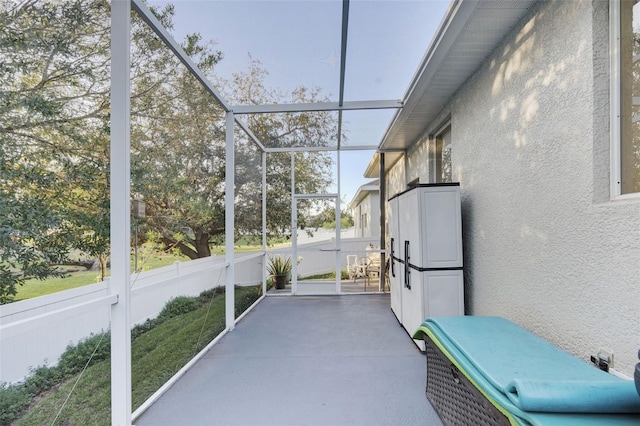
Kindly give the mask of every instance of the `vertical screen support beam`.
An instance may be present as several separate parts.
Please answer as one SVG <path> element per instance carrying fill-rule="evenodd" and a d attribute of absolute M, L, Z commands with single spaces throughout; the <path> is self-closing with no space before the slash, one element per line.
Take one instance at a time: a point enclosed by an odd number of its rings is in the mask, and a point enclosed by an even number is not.
<path fill-rule="evenodd" d="M 336 234 L 335 233 L 336 242 L 335 249 L 336 247 L 335 256 L 336 274 L 335 291 L 337 295 L 341 293 L 341 216 L 341 202 L 340 198 L 341 190 L 341 150 L 336 151 L 337 163 L 337 196 L 335 200 L 335 212 Z"/>
<path fill-rule="evenodd" d="M 297 203 L 295 187 L 295 151 L 291 151 L 291 171 L 290 175 L 291 181 L 291 230 L 292 252 L 292 275 L 291 279 L 292 283 L 292 293 L 293 295 L 297 294 L 297 222 Z"/>
<path fill-rule="evenodd" d="M 111 121 L 110 138 L 110 222 L 111 278 L 109 282 L 109 293 L 118 295 L 118 301 L 111 308 L 111 425 L 126 426 L 131 425 L 131 337 L 130 322 L 130 218 L 130 19 L 131 7 L 130 0 L 113 0 L 111 6 L 111 72 L 110 117 Z"/>
<path fill-rule="evenodd" d="M 234 135 L 234 116 L 233 112 L 226 112 L 226 149 L 225 155 L 226 159 L 225 180 L 225 255 L 227 266 L 225 292 L 225 308 L 226 328 L 230 331 L 234 329 L 235 325 L 235 294 L 234 290 L 235 278 L 234 251 L 235 205 L 235 158 Z"/>
<path fill-rule="evenodd" d="M 266 157 L 267 153 L 263 150 L 261 154 L 262 166 L 262 240 L 263 262 L 263 293 L 261 294 L 266 294 L 267 289 L 266 287 L 267 271 L 266 273 L 267 257 L 266 255 L 267 239 L 266 235 L 267 231 L 267 208 L 266 204 L 267 200 L 267 170 Z"/>
<path fill-rule="evenodd" d="M 385 153 L 381 152 L 379 155 L 379 183 L 380 227 L 380 246 L 381 250 L 380 257 L 380 268 L 379 287 L 379 291 L 384 291 L 386 282 L 386 252 L 385 254 L 386 246 L 386 185 L 385 162 Z"/>
<path fill-rule="evenodd" d="M 342 107 L 344 103 L 344 90 L 346 70 L 347 46 L 349 11 L 349 0 L 343 0 L 342 15 L 341 42 L 340 78 L 339 85 L 339 99 L 338 103 L 339 107 Z M 338 148 L 340 148 L 342 143 L 342 110 L 339 110 L 338 115 L 338 131 L 337 140 Z"/>

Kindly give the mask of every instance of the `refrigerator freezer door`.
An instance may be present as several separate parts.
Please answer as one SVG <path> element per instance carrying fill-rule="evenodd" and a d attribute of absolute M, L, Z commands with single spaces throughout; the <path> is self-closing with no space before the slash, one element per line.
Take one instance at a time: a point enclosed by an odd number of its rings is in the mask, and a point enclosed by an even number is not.
<path fill-rule="evenodd" d="M 437 271 L 427 271 L 420 273 L 420 286 L 421 290 L 420 295 L 421 299 L 418 304 L 420 308 L 412 318 L 405 326 L 408 332 L 412 334 L 427 317 L 434 317 L 453 316 L 464 315 L 464 283 L 462 270 L 439 270 Z M 420 340 L 415 340 L 416 344 L 424 351 L 425 350 L 424 341 Z"/>
<path fill-rule="evenodd" d="M 423 272 L 423 305 L 425 308 L 424 317 L 430 317 L 451 316 L 464 315 L 464 296 L 463 270 L 451 270 L 449 271 L 429 271 Z"/>
<path fill-rule="evenodd" d="M 390 290 L 391 308 L 399 322 L 402 322 L 402 293 L 403 281 L 401 273 L 401 265 L 399 261 L 401 255 L 399 247 L 400 237 L 399 232 L 398 197 L 394 197 L 389 202 L 389 209 L 388 220 L 389 226 L 391 259 L 390 257 L 391 269 L 389 276 L 390 284 L 389 282 Z"/>
<path fill-rule="evenodd" d="M 458 187 L 443 187 L 439 188 L 432 188 L 428 191 L 421 192 L 420 209 L 422 216 L 420 238 L 422 242 L 421 260 L 414 258 L 414 264 L 423 268 L 454 268 L 463 266 L 461 221 L 460 194 Z"/>

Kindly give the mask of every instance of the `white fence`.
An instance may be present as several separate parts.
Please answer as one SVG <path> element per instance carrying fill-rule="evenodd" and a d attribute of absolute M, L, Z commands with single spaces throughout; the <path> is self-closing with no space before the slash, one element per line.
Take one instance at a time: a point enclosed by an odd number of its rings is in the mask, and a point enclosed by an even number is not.
<path fill-rule="evenodd" d="M 298 264 L 298 276 L 305 277 L 335 272 L 335 260 L 336 252 L 330 249 L 336 246 L 334 240 L 326 240 L 299 245 L 297 254 L 304 259 Z M 343 238 L 340 242 L 340 255 L 341 269 L 346 270 L 347 266 L 347 260 L 346 256 L 353 254 L 362 257 L 366 256 L 367 252 L 367 247 L 370 243 L 374 246 L 379 246 L 379 239 L 373 238 Z M 292 248 L 281 248 L 267 251 L 269 255 L 274 255 L 279 254 L 287 256 L 292 254 Z"/>
<path fill-rule="evenodd" d="M 109 329 L 110 319 L 110 305 L 116 302 L 115 296 L 109 296 L 108 281 L 0 306 L 0 382 L 14 383 L 23 379 L 33 367 L 44 365 L 55 365 L 67 346 L 91 335 Z M 187 262 L 177 262 L 173 265 L 131 275 L 131 315 L 132 327 L 158 315 L 168 300 L 180 296 L 195 296 L 208 289 L 226 285 L 226 264 L 224 256 L 214 256 Z M 301 245 L 298 254 L 305 259 L 298 265 L 298 274 L 303 277 L 335 271 L 335 251 L 323 251 L 336 245 L 331 241 L 320 241 Z M 237 285 L 253 285 L 263 281 L 264 255 L 260 253 L 237 255 L 235 259 L 235 281 Z M 341 239 L 341 268 L 346 269 L 346 254 L 364 254 L 368 243 L 377 244 L 376 239 Z M 269 254 L 291 254 L 291 248 L 286 249 L 270 250 Z"/>
<path fill-rule="evenodd" d="M 116 302 L 116 298 L 108 294 L 108 281 L 0 306 L 0 382 L 14 383 L 23 379 L 33 367 L 46 364 L 55 365 L 67 346 L 91 335 L 108 329 L 110 321 L 110 305 Z M 158 315 L 168 300 L 180 296 L 195 296 L 208 289 L 226 285 L 226 265 L 224 256 L 216 256 L 187 262 L 177 262 L 173 265 L 131 275 L 131 312 L 132 326 Z M 252 285 L 262 282 L 263 270 L 263 253 L 236 256 L 235 281 L 238 285 Z"/>

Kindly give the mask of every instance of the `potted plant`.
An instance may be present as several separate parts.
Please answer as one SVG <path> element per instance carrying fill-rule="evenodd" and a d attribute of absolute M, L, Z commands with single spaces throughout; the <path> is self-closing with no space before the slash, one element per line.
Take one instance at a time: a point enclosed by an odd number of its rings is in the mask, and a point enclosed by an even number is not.
<path fill-rule="evenodd" d="M 276 289 L 284 289 L 286 283 L 289 279 L 292 268 L 292 260 L 290 256 L 284 257 L 279 254 L 273 256 L 269 256 L 269 262 L 267 266 L 267 273 L 273 278 Z"/>

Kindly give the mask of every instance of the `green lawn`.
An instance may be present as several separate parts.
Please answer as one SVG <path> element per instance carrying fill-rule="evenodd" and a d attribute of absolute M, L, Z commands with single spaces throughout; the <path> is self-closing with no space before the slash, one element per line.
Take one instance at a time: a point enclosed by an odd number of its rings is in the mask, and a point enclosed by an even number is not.
<path fill-rule="evenodd" d="M 63 277 L 54 277 L 43 280 L 33 279 L 27 280 L 24 285 L 17 288 L 17 294 L 14 301 L 27 299 L 53 293 L 95 283 L 100 281 L 100 271 L 83 271 L 70 273 Z M 149 270 L 173 264 L 177 261 L 189 261 L 189 257 L 162 252 L 156 253 L 140 261 L 139 265 L 142 270 Z M 107 270 L 107 276 L 109 276 L 109 270 Z"/>
<path fill-rule="evenodd" d="M 17 288 L 17 294 L 14 300 L 17 301 L 31 298 L 53 293 L 78 287 L 98 282 L 100 275 L 99 271 L 85 271 L 72 273 L 65 277 L 57 277 L 44 280 L 31 279 L 26 281 L 24 285 Z"/>

